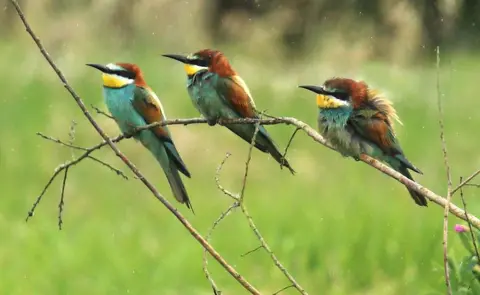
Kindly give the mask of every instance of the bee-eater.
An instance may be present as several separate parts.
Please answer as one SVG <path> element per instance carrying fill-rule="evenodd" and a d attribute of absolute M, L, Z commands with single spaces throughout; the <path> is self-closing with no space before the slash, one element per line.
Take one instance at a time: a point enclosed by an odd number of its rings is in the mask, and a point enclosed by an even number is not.
<path fill-rule="evenodd" d="M 103 93 L 106 105 L 109 111 L 117 123 L 123 134 L 129 135 L 134 133 L 136 128 L 160 121 L 166 120 L 166 115 L 160 100 L 150 87 L 146 83 L 142 71 L 137 65 L 128 63 L 111 63 L 106 65 L 92 64 L 86 64 L 102 72 L 103 86 Z M 179 153 L 177 150 L 167 126 L 159 126 L 142 131 L 133 135 L 134 139 L 139 140 L 153 155 L 161 166 L 169 183 L 174 196 L 179 202 L 184 204 L 193 211 L 187 192 L 180 176 L 179 172 L 190 178 L 190 174 Z"/>
<path fill-rule="evenodd" d="M 364 82 L 345 78 L 333 78 L 324 82 L 323 86 L 298 86 L 316 93 L 316 101 L 318 109 L 318 128 L 321 134 L 344 156 L 350 156 L 359 161 L 360 154 L 365 154 L 384 162 L 409 179 L 413 179 L 408 169 L 423 174 L 420 170 L 407 160 L 396 137 L 393 124 L 395 120 L 401 123 L 397 114 L 390 101 L 381 96 Z M 413 190 L 406 187 L 417 206 L 427 206 L 426 198 Z"/>
<path fill-rule="evenodd" d="M 185 56 L 173 54 L 167 54 L 162 56 L 174 59 L 183 63 L 187 76 L 187 89 L 190 97 L 195 107 L 206 119 L 209 125 L 213 126 L 221 119 L 254 118 L 259 118 L 254 101 L 248 87 L 244 81 L 233 69 L 225 55 L 220 51 L 208 49 L 204 49 L 192 54 Z M 282 166 L 287 167 L 293 175 L 295 172 L 285 158 L 281 154 L 270 136 L 264 126 L 260 126 L 254 143 L 256 148 L 263 152 L 271 154 L 274 159 Z M 255 126 L 251 124 L 227 124 L 226 127 L 247 142 L 251 143 L 255 130 Z"/>

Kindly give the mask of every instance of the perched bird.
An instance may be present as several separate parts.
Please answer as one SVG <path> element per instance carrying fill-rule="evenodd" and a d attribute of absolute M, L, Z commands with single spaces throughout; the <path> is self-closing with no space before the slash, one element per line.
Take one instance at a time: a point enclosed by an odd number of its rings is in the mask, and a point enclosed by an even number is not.
<path fill-rule="evenodd" d="M 166 120 L 166 115 L 162 105 L 158 97 L 146 83 L 141 70 L 137 65 L 128 63 L 111 63 L 106 65 L 92 64 L 87 65 L 102 71 L 103 87 L 103 93 L 106 105 L 122 132 L 126 135 L 133 134 L 136 128 L 159 121 Z M 133 135 L 135 139 L 140 141 L 153 155 L 160 164 L 164 172 L 172 190 L 173 194 L 178 201 L 184 204 L 193 211 L 188 195 L 181 178 L 179 172 L 190 178 L 191 175 L 179 154 L 173 141 L 169 130 L 167 126 L 159 126 L 142 131 Z"/>
<path fill-rule="evenodd" d="M 344 156 L 350 156 L 359 161 L 360 154 L 365 154 L 384 162 L 409 179 L 413 179 L 408 169 L 423 174 L 420 170 L 407 160 L 396 137 L 393 126 L 394 120 L 401 123 L 397 114 L 390 101 L 383 97 L 379 96 L 378 92 L 369 88 L 365 82 L 344 78 L 333 78 L 324 82 L 324 86 L 298 86 L 317 93 L 316 100 L 318 111 L 318 127 L 321 134 Z M 418 206 L 427 206 L 427 202 L 425 197 L 407 187 L 411 196 Z"/>
<path fill-rule="evenodd" d="M 195 107 L 206 119 L 211 127 L 220 119 L 253 118 L 259 118 L 253 99 L 248 87 L 242 78 L 234 71 L 225 55 L 220 51 L 208 49 L 204 49 L 188 56 L 170 54 L 162 55 L 184 63 L 184 67 L 187 75 L 187 87 L 189 95 Z M 281 154 L 270 136 L 264 126 L 260 126 L 255 141 L 255 147 L 261 151 L 266 153 L 270 153 L 277 162 L 286 167 L 294 174 L 295 172 L 285 158 Z M 240 137 L 250 144 L 255 130 L 255 125 L 251 124 L 227 124 L 226 127 Z"/>

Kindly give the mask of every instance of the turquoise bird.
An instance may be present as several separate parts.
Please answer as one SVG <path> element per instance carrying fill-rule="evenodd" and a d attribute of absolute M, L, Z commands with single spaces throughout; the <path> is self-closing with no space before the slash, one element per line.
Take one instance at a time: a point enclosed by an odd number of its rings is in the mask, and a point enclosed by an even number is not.
<path fill-rule="evenodd" d="M 109 111 L 117 123 L 123 134 L 132 134 L 136 128 L 160 121 L 166 120 L 166 115 L 162 105 L 158 97 L 146 83 L 141 70 L 137 65 L 128 63 L 111 63 L 106 65 L 92 64 L 87 65 L 102 71 L 103 87 L 103 93 L 106 105 Z M 191 176 L 174 143 L 169 130 L 167 126 L 159 126 L 132 135 L 137 140 L 152 153 L 162 168 L 169 183 L 174 196 L 180 203 L 184 204 L 193 211 L 187 192 L 181 178 L 180 173 L 190 178 Z"/>
<path fill-rule="evenodd" d="M 206 119 L 210 126 L 215 125 L 219 119 L 259 118 L 252 96 L 244 80 L 234 71 L 225 55 L 220 51 L 208 49 L 204 49 L 188 56 L 170 54 L 162 55 L 184 63 L 184 67 L 187 75 L 187 89 L 190 97 L 195 107 Z M 280 152 L 264 126 L 260 126 L 254 143 L 256 148 L 261 151 L 270 154 L 280 165 L 288 168 L 293 175 L 295 172 L 287 161 Z M 248 143 L 251 143 L 255 130 L 255 125 L 251 124 L 226 124 L 226 127 Z"/>
<path fill-rule="evenodd" d="M 324 82 L 323 86 L 298 86 L 316 93 L 316 101 L 318 109 L 318 127 L 321 134 L 344 156 L 350 156 L 358 160 L 361 153 L 365 154 L 384 162 L 409 179 L 414 180 L 408 169 L 423 174 L 406 157 L 395 134 L 393 126 L 394 120 L 401 123 L 397 114 L 390 101 L 381 96 L 364 82 L 345 78 L 333 78 Z M 424 196 L 407 187 L 408 191 L 417 205 L 422 206 L 427 206 L 427 201 Z"/>

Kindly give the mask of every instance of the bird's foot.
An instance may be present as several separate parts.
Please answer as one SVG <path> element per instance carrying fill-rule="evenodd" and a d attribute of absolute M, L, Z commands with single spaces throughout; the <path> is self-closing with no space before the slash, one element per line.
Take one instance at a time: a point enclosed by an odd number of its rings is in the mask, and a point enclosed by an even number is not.
<path fill-rule="evenodd" d="M 355 161 L 360 161 L 360 158 L 357 156 L 352 156 Z"/>
<path fill-rule="evenodd" d="M 210 126 L 214 126 L 219 122 L 219 118 L 214 118 L 216 119 L 207 119 L 207 124 Z"/>

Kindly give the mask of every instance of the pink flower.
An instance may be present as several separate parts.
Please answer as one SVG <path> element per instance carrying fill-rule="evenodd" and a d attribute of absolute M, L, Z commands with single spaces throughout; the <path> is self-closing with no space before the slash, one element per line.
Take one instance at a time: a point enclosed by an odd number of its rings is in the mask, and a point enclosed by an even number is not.
<path fill-rule="evenodd" d="M 459 233 L 467 232 L 470 231 L 468 227 L 465 226 L 460 224 L 456 224 L 454 228 L 455 231 Z"/>

